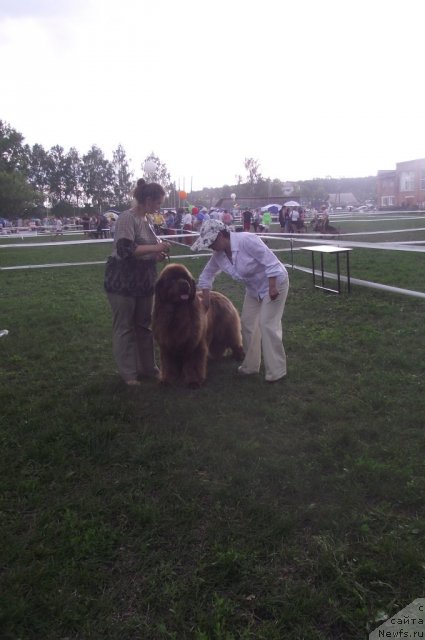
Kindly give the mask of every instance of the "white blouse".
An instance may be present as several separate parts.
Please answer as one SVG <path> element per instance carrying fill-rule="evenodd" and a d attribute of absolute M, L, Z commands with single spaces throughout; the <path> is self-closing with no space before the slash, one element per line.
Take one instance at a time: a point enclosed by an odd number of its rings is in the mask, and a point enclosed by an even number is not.
<path fill-rule="evenodd" d="M 247 232 L 230 232 L 230 239 L 232 258 L 232 263 L 224 251 L 215 251 L 200 275 L 198 285 L 202 289 L 211 289 L 215 278 L 220 272 L 225 272 L 235 280 L 240 281 L 245 284 L 248 295 L 261 299 L 268 293 L 269 287 L 268 277 L 276 277 L 277 287 L 288 279 L 288 273 L 284 266 L 276 256 L 257 235 Z"/>

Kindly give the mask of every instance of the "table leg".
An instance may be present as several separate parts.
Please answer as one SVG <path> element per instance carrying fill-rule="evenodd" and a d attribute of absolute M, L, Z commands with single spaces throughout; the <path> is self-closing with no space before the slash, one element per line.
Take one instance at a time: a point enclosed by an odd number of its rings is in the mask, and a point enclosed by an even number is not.
<path fill-rule="evenodd" d="M 323 253 L 320 253 L 321 269 L 321 275 L 322 287 L 324 287 L 324 264 Z"/>
<path fill-rule="evenodd" d="M 351 289 L 350 276 L 350 272 L 349 255 L 349 251 L 347 251 L 346 253 L 346 257 L 347 275 L 347 289 L 350 294 Z"/>
<path fill-rule="evenodd" d="M 313 283 L 313 287 L 315 287 L 315 264 L 314 253 L 313 251 L 311 252 L 312 258 L 312 269 Z"/>
<path fill-rule="evenodd" d="M 341 292 L 341 287 L 340 270 L 340 266 L 339 253 L 336 254 L 337 273 L 338 291 L 339 295 Z"/>

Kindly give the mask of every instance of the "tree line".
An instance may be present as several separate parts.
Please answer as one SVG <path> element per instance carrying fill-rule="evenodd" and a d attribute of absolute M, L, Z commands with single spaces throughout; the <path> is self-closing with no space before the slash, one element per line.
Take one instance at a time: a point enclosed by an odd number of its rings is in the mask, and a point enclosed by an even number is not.
<path fill-rule="evenodd" d="M 54 215 L 74 215 L 76 210 L 89 209 L 99 212 L 111 207 L 121 211 L 129 206 L 134 180 L 125 149 L 120 144 L 113 152 L 112 162 L 108 160 L 99 146 L 93 145 L 83 156 L 73 147 L 66 151 L 61 145 L 56 145 L 47 150 L 40 144 L 29 145 L 24 142 L 24 136 L 7 123 L 0 120 L 0 217 L 13 218 L 20 216 L 33 216 L 45 209 L 46 204 Z M 153 160 L 157 169 L 149 174 L 149 180 L 159 182 L 168 190 L 173 187 L 170 175 L 165 164 L 152 153 L 144 161 L 141 172 L 146 161 Z"/>
<path fill-rule="evenodd" d="M 121 211 L 130 206 L 134 177 L 125 149 L 120 144 L 113 152 L 112 161 L 108 160 L 101 149 L 94 144 L 83 156 L 73 146 L 67 151 L 58 144 L 46 150 L 41 144 L 27 145 L 24 136 L 9 124 L 0 120 L 0 217 L 11 218 L 46 215 L 46 206 L 52 215 L 77 215 L 81 210 L 99 212 L 112 208 Z M 280 179 L 265 178 L 261 173 L 259 161 L 253 158 L 244 158 L 245 176 L 236 175 L 234 184 L 192 192 L 188 197 L 192 205 L 211 207 L 220 199 L 236 193 L 237 197 L 252 196 L 271 198 L 284 195 L 288 184 Z M 371 176 L 364 178 L 318 178 L 306 181 L 292 182 L 293 191 L 291 196 L 313 205 L 327 200 L 330 193 L 352 192 L 360 202 L 374 198 L 376 191 L 376 176 Z M 149 181 L 160 182 L 167 193 L 166 206 L 172 206 L 179 201 L 176 189 L 166 165 L 152 152 L 142 163 L 140 171 Z M 145 174 L 144 165 L 150 160 L 154 161 L 155 171 Z"/>

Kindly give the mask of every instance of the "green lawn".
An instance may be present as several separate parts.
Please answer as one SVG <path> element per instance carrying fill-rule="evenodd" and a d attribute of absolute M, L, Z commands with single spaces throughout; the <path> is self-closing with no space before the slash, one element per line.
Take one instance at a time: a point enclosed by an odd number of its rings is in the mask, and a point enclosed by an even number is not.
<path fill-rule="evenodd" d="M 291 287 L 284 317 L 284 341 L 289 367 L 287 380 L 275 385 L 266 384 L 261 375 L 240 379 L 230 359 L 211 364 L 204 389 L 166 388 L 147 380 L 141 389 L 129 389 L 118 379 L 111 353 L 110 312 L 102 290 L 103 266 L 72 267 L 1 272 L 0 326 L 11 333 L 0 340 L 1 531 L 0 638 L 28 640 L 190 640 L 356 640 L 366 637 L 384 611 L 390 615 L 423 594 L 425 517 L 424 430 L 424 301 L 353 286 L 352 295 L 333 296 L 313 289 L 310 274 L 290 272 Z M 416 289 L 424 275 L 422 255 L 354 250 L 352 275 Z M 67 248 L 0 250 L 1 261 L 15 264 L 104 259 L 111 245 L 81 245 Z M 222 275 L 215 284 L 241 308 L 243 289 Z M 408 262 L 395 274 L 394 261 L 414 256 L 420 263 Z M 206 259 L 185 261 L 196 276 Z"/>
<path fill-rule="evenodd" d="M 331 224 L 337 228 L 341 234 L 355 233 L 360 234 L 365 231 L 364 235 L 355 235 L 344 238 L 355 241 L 370 242 L 406 242 L 414 240 L 421 240 L 425 241 L 425 231 L 406 231 L 412 229 L 425 229 L 425 217 L 423 213 L 396 214 L 388 213 L 377 215 L 356 213 L 351 217 L 331 218 Z M 391 233 L 397 230 L 407 230 L 399 233 Z M 387 231 L 384 235 L 383 231 Z"/>

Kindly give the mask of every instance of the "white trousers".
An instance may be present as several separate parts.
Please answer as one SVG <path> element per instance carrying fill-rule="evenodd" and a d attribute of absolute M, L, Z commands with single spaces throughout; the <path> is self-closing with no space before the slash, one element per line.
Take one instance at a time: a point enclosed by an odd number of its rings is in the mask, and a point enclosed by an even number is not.
<path fill-rule="evenodd" d="M 240 368 L 241 373 L 257 373 L 260 368 L 262 350 L 265 372 L 265 380 L 270 381 L 277 380 L 287 374 L 286 356 L 282 341 L 282 318 L 289 287 L 288 278 L 279 288 L 279 295 L 275 300 L 271 300 L 268 293 L 261 301 L 246 294 L 245 295 L 241 316 L 243 346 L 246 354 Z"/>

